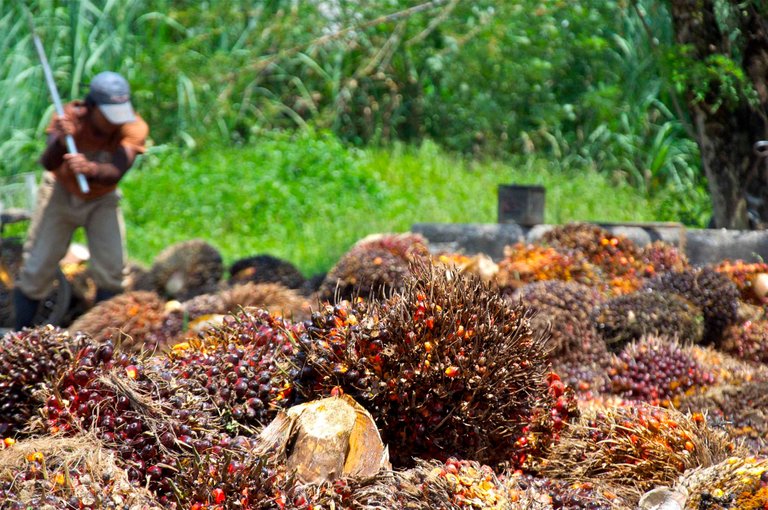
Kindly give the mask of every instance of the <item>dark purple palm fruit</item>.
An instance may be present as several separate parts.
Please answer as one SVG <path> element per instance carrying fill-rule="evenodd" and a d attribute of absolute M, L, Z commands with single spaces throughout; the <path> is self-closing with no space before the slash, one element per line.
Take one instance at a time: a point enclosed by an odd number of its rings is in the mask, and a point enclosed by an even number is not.
<path fill-rule="evenodd" d="M 278 283 L 290 289 L 301 289 L 306 281 L 302 273 L 292 263 L 267 254 L 262 254 L 244 258 L 235 261 L 229 268 L 229 284 L 233 285 L 249 283 Z"/>
<path fill-rule="evenodd" d="M 529 454 L 545 449 L 573 412 L 573 397 L 557 376 L 549 373 L 544 338 L 530 330 L 530 312 L 522 305 L 511 305 L 476 277 L 421 264 L 407 279 L 403 289 L 384 302 L 356 302 L 352 305 L 328 306 L 309 323 L 298 341 L 307 355 L 297 388 L 307 400 L 326 396 L 339 389 L 350 394 L 368 410 L 382 430 L 383 440 L 390 448 L 394 465 L 411 466 L 413 457 L 427 458 L 470 457 L 484 463 L 493 464 L 508 461 L 520 464 L 527 462 Z"/>
<path fill-rule="evenodd" d="M 646 336 L 635 342 L 626 346 L 618 355 L 614 357 L 607 370 L 607 379 L 603 392 L 621 396 L 624 400 L 640 401 L 662 407 L 677 406 L 681 397 L 702 392 L 716 382 L 716 375 L 696 361 L 689 351 L 683 348 L 676 341 L 653 336 Z"/>
<path fill-rule="evenodd" d="M 0 437 L 12 437 L 21 434 L 35 415 L 41 403 L 34 397 L 35 392 L 40 389 L 50 380 L 56 380 L 60 374 L 81 348 L 93 341 L 85 335 L 74 335 L 53 326 L 48 325 L 6 334 L 0 340 Z"/>
<path fill-rule="evenodd" d="M 182 301 L 187 300 L 197 295 L 215 292 L 219 287 L 224 270 L 222 256 L 216 248 L 202 239 L 195 239 L 170 245 L 157 255 L 150 270 L 151 276 L 155 284 L 155 290 L 164 296 Z"/>
<path fill-rule="evenodd" d="M 646 335 L 654 335 L 675 338 L 684 343 L 700 343 L 704 332 L 704 318 L 699 308 L 683 296 L 671 292 L 643 290 L 612 298 L 598 306 L 593 312 L 591 319 L 601 337 L 612 351 L 619 351 L 626 345 Z"/>
<path fill-rule="evenodd" d="M 724 329 L 738 320 L 739 292 L 736 286 L 727 276 L 707 267 L 689 269 L 679 272 L 669 272 L 661 274 L 647 281 L 644 288 L 658 291 L 676 293 L 691 302 L 702 310 L 704 322 L 703 342 L 717 345 L 721 342 Z"/>
<path fill-rule="evenodd" d="M 318 291 L 318 299 L 334 303 L 340 300 L 347 300 L 359 296 L 366 298 L 378 298 L 387 293 L 401 288 L 406 277 L 410 272 L 410 263 L 428 260 L 430 256 L 425 239 L 417 234 L 379 234 L 362 239 L 349 250 L 326 275 Z"/>

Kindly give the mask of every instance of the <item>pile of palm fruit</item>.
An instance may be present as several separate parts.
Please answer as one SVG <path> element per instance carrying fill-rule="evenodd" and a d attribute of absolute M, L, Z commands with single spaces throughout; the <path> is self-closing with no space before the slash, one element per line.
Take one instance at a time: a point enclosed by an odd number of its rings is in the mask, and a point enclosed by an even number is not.
<path fill-rule="evenodd" d="M 657 241 L 643 248 L 594 225 L 571 224 L 553 228 L 536 243 L 508 246 L 499 264 L 457 253 L 432 253 L 426 239 L 414 234 L 382 234 L 362 239 L 323 277 L 307 279 L 290 263 L 265 254 L 244 258 L 225 268 L 216 248 L 198 239 L 166 248 L 151 268 L 131 267 L 126 293 L 94 305 L 86 269 L 71 272 L 81 309 L 67 329 L 45 325 L 0 338 L 0 508 L 93 509 L 426 509 L 768 509 L 768 367 L 768 320 L 764 287 L 768 266 L 735 261 L 694 268 L 674 246 Z M 379 460 L 362 475 L 352 469 L 322 470 L 307 481 L 296 467 L 301 451 L 312 451 L 318 466 L 333 453 L 321 433 L 335 426 L 316 404 L 343 395 L 375 426 Z M 341 454 L 365 460 L 373 456 L 374 439 L 355 425 Z M 290 410 L 302 409 L 318 436 L 284 420 Z M 277 449 L 268 431 L 288 426 L 292 435 Z M 676 497 L 655 508 L 646 503 L 660 493 Z"/>

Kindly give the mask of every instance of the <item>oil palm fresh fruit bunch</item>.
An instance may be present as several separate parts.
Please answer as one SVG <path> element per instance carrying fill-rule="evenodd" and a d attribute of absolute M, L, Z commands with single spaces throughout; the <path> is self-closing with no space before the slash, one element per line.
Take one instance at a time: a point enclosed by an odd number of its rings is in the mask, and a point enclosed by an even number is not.
<path fill-rule="evenodd" d="M 47 381 L 56 379 L 61 372 L 83 346 L 91 342 L 91 339 L 83 335 L 71 335 L 67 332 L 56 327 L 49 325 L 6 334 L 0 340 L 0 437 L 12 437 L 22 432 L 36 412 L 40 405 L 34 395 Z"/>
<path fill-rule="evenodd" d="M 384 302 L 366 302 L 359 300 L 351 305 L 327 306 L 308 323 L 297 341 L 306 357 L 297 385 L 300 392 L 309 400 L 329 395 L 338 386 L 367 409 L 382 430 L 384 442 L 391 448 L 393 465 L 412 465 L 412 457 L 444 459 L 453 456 L 468 458 L 491 465 L 505 461 L 526 462 L 528 457 L 547 447 L 575 411 L 573 396 L 556 376 L 550 378 L 544 337 L 534 335 L 530 328 L 529 311 L 521 305 L 511 305 L 477 278 L 422 264 L 407 279 L 403 289 Z"/>
<path fill-rule="evenodd" d="M 559 249 L 572 250 L 583 254 L 589 262 L 601 269 L 614 293 L 620 294 L 636 290 L 641 285 L 642 273 L 642 256 L 641 251 L 633 241 L 621 235 L 615 236 L 608 231 L 596 225 L 584 223 L 571 223 L 557 226 L 545 233 L 540 239 L 540 243 Z"/>
<path fill-rule="evenodd" d="M 760 510 L 768 507 L 768 460 L 762 458 L 735 456 L 726 459 L 714 465 L 693 469 L 685 473 L 678 482 L 676 487 L 684 490 L 688 497 L 685 508 L 698 509 L 723 509 Z"/>
<path fill-rule="evenodd" d="M 110 339 L 121 344 L 121 350 L 135 352 L 144 350 L 151 351 L 165 343 L 167 334 L 163 327 L 166 316 L 166 301 L 153 291 L 134 291 L 120 294 L 95 306 L 70 325 L 69 331 L 86 333 L 98 342 Z"/>
<path fill-rule="evenodd" d="M 126 470 L 131 481 L 146 484 L 158 495 L 158 501 L 164 505 L 172 501 L 173 489 L 170 476 L 176 471 L 179 460 L 187 455 L 202 455 L 215 446 L 223 435 L 219 432 L 218 413 L 197 382 L 176 380 L 171 372 L 155 366 L 150 359 L 116 352 L 108 341 L 100 346 L 88 345 L 80 351 L 50 390 L 42 412 L 47 430 L 53 434 L 74 435 L 87 431 L 91 432 L 108 447 L 116 451 L 120 460 L 120 466 Z"/>
<path fill-rule="evenodd" d="M 218 289 L 224 270 L 221 254 L 215 247 L 201 239 L 193 239 L 168 246 L 157 255 L 150 269 L 150 275 L 154 284 L 154 289 L 163 296 L 183 301 L 200 294 L 213 292 Z"/>
<path fill-rule="evenodd" d="M 672 271 L 678 272 L 691 268 L 690 263 L 684 251 L 671 244 L 658 239 L 640 248 L 640 260 L 643 266 L 643 275 L 646 277 L 651 277 L 661 273 Z"/>
<path fill-rule="evenodd" d="M 280 284 L 290 289 L 301 289 L 304 285 L 306 280 L 302 273 L 292 263 L 267 254 L 260 254 L 255 256 L 238 259 L 229 267 L 229 284 L 233 285 L 251 282 L 256 283 L 273 283 Z"/>
<path fill-rule="evenodd" d="M 712 466 L 739 451 L 725 433 L 711 428 L 702 414 L 687 415 L 671 409 L 660 408 L 638 403 L 632 406 L 622 406 L 585 412 L 579 421 L 569 426 L 557 444 L 552 448 L 542 471 L 543 475 L 573 483 L 593 482 L 610 484 L 617 491 L 617 495 L 628 500 L 639 499 L 638 491 L 646 491 L 660 485 L 670 485 L 689 468 Z"/>
<path fill-rule="evenodd" d="M 247 283 L 239 285 L 235 285 L 221 292 L 225 300 L 228 313 L 234 312 L 241 308 L 253 308 L 266 310 L 295 321 L 300 321 L 309 318 L 311 307 L 310 302 L 296 290 L 279 283 Z"/>
<path fill-rule="evenodd" d="M 677 339 L 686 343 L 698 343 L 702 340 L 704 329 L 704 319 L 702 311 L 695 305 L 681 295 L 671 292 L 646 290 L 634 292 L 609 299 L 594 309 L 591 319 L 601 337 L 611 350 L 618 351 L 629 343 L 638 340 L 646 335 L 664 336 Z"/>
<path fill-rule="evenodd" d="M 742 360 L 711 346 L 692 345 L 683 347 L 699 364 L 715 375 L 716 385 L 739 385 L 751 382 L 768 381 L 768 366 Z"/>
<path fill-rule="evenodd" d="M 561 480 L 533 476 L 529 474 L 517 473 L 510 473 L 505 478 L 505 484 L 508 488 L 509 499 L 518 503 L 523 503 L 520 508 L 565 509 L 572 510 L 634 510 L 635 506 L 619 497 L 611 486 L 602 483 L 588 482 L 568 482 Z M 509 508 L 518 508 L 514 505 Z"/>
<path fill-rule="evenodd" d="M 377 297 L 402 287 L 405 278 L 410 272 L 410 263 L 428 260 L 430 256 L 425 239 L 417 234 L 378 234 L 360 240 L 346 253 L 341 258 L 325 277 L 318 291 L 319 300 L 333 302 L 340 300 L 348 300 L 357 296 L 368 297 Z"/>
<path fill-rule="evenodd" d="M 581 254 L 539 245 L 519 243 L 504 248 L 504 258 L 500 262 L 497 277 L 497 284 L 502 292 L 507 294 L 528 283 L 549 280 L 575 281 L 590 286 L 599 286 L 602 281 L 597 269 Z"/>
<path fill-rule="evenodd" d="M 255 310 L 236 314 L 227 318 L 221 326 L 204 332 L 199 339 L 190 339 L 173 347 L 163 362 L 163 370 L 169 372 L 174 379 L 197 382 L 222 416 L 226 426 L 234 432 L 242 428 L 246 431 L 252 431 L 270 422 L 278 410 L 292 405 L 294 397 L 293 380 L 298 374 L 297 363 L 294 359 L 295 351 L 292 339 L 294 324 L 262 310 Z"/>
<path fill-rule="evenodd" d="M 707 343 L 720 344 L 723 332 L 726 327 L 737 322 L 739 301 L 740 294 L 737 288 L 727 276 L 707 267 L 693 268 L 680 272 L 669 272 L 660 274 L 646 281 L 644 288 L 656 291 L 675 293 L 686 299 L 701 309 L 704 319 L 703 341 Z"/>
<path fill-rule="evenodd" d="M 748 263 L 742 260 L 735 260 L 725 259 L 712 268 L 719 273 L 726 275 L 737 287 L 740 293 L 740 297 L 744 302 L 761 306 L 768 304 L 768 299 L 765 294 L 766 290 L 759 282 L 768 275 L 768 263 L 761 262 L 757 263 Z"/>
<path fill-rule="evenodd" d="M 768 318 L 763 317 L 756 320 L 749 320 L 730 325 L 724 330 L 719 347 L 722 351 L 730 354 L 737 358 L 750 362 L 763 363 L 768 362 Z"/>
<path fill-rule="evenodd" d="M 716 383 L 716 374 L 701 364 L 675 340 L 654 336 L 646 336 L 626 346 L 618 355 L 614 356 L 607 369 L 606 383 L 602 391 L 622 397 L 626 400 L 639 401 L 653 405 L 666 407 L 678 405 L 681 397 L 702 392 Z"/>
<path fill-rule="evenodd" d="M 729 435 L 738 441 L 742 441 L 745 447 L 751 454 L 763 456 L 768 455 L 768 390 L 768 383 L 763 381 L 742 383 L 738 385 L 720 385 L 710 388 L 704 393 L 682 397 L 679 406 L 680 410 L 691 413 L 698 412 L 706 414 L 711 424 L 727 431 Z"/>

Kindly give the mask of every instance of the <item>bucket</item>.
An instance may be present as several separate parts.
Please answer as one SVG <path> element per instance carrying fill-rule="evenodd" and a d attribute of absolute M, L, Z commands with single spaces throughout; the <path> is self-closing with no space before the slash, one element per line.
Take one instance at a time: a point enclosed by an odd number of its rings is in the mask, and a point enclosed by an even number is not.
<path fill-rule="evenodd" d="M 515 223 L 527 227 L 544 223 L 545 188 L 541 186 L 503 185 L 499 185 L 498 190 L 498 223 Z"/>

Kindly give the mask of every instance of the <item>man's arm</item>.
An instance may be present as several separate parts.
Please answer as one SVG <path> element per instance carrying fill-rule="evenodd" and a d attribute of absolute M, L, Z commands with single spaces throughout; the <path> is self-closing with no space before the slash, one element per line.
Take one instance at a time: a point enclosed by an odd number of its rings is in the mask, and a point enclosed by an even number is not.
<path fill-rule="evenodd" d="M 83 154 L 64 154 L 63 159 L 67 161 L 71 169 L 86 176 L 90 180 L 106 185 L 117 184 L 133 164 L 138 153 L 130 147 L 120 146 L 113 155 L 112 163 L 100 163 L 87 160 Z"/>
<path fill-rule="evenodd" d="M 68 152 L 63 140 L 60 144 L 58 135 L 54 134 L 50 134 L 47 139 L 47 146 L 40 158 L 40 164 L 47 170 L 53 170 L 59 167 L 64 162 L 64 155 Z"/>

